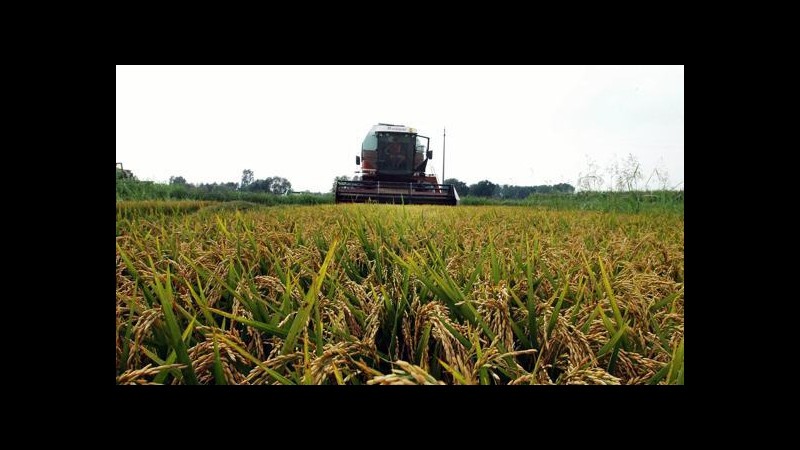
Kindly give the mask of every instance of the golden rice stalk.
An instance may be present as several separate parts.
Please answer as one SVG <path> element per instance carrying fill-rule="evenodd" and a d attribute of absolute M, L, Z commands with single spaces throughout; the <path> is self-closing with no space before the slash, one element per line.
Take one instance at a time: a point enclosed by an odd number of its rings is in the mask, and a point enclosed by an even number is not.
<path fill-rule="evenodd" d="M 621 384 L 621 380 L 602 369 L 594 367 L 596 368 L 588 368 L 569 371 L 564 374 L 562 381 L 564 384 L 593 385 L 617 385 Z"/>
<path fill-rule="evenodd" d="M 351 343 L 340 342 L 335 344 L 326 344 L 322 355 L 314 359 L 311 363 L 312 376 L 315 384 L 323 384 L 327 381 L 333 383 L 337 382 L 336 372 L 338 371 L 340 377 L 342 372 L 349 374 L 359 371 L 359 366 L 356 362 L 356 357 L 363 355 L 370 354 L 372 349 L 359 342 Z"/>
<path fill-rule="evenodd" d="M 513 331 L 510 325 L 511 320 L 510 305 L 510 296 L 503 282 L 498 286 L 491 286 L 487 283 L 482 287 L 483 299 L 476 301 L 478 313 L 488 322 L 489 327 L 494 334 L 499 337 L 506 350 L 513 350 L 515 345 Z"/>
<path fill-rule="evenodd" d="M 143 359 L 143 352 L 140 352 L 141 345 L 145 337 L 149 335 L 151 327 L 162 317 L 162 310 L 160 305 L 150 309 L 144 310 L 137 320 L 133 327 L 134 328 L 133 339 L 133 343 L 130 350 L 127 363 L 128 367 L 137 367 Z"/>
<path fill-rule="evenodd" d="M 436 379 L 420 367 L 401 360 L 398 360 L 393 363 L 399 367 L 399 369 L 393 369 L 391 374 L 378 376 L 368 381 L 367 384 L 394 385 L 444 385 L 445 383 Z"/>
<path fill-rule="evenodd" d="M 118 376 L 116 379 L 117 384 L 125 384 L 129 385 L 138 384 L 158 384 L 144 378 L 157 375 L 159 373 L 165 370 L 176 369 L 183 369 L 185 366 L 181 364 L 172 364 L 152 367 L 151 363 L 140 369 L 132 369 L 125 372 Z"/>
<path fill-rule="evenodd" d="M 250 362 L 218 336 L 223 336 L 242 348 L 246 347 L 241 339 L 232 332 L 199 325 L 196 330 L 205 336 L 205 340 L 192 347 L 188 352 L 200 384 L 214 384 L 215 342 L 218 350 L 223 373 L 225 380 L 228 384 L 247 384 L 245 377 L 237 368 L 238 364 L 250 365 Z"/>
<path fill-rule="evenodd" d="M 284 355 L 280 355 L 280 347 L 278 347 L 278 356 L 263 361 L 263 365 L 268 368 L 276 371 L 285 377 L 289 372 L 288 365 L 294 365 L 302 368 L 304 356 L 302 352 L 297 352 Z M 276 384 L 279 383 L 260 366 L 256 365 L 246 376 L 246 380 L 248 384 Z"/>

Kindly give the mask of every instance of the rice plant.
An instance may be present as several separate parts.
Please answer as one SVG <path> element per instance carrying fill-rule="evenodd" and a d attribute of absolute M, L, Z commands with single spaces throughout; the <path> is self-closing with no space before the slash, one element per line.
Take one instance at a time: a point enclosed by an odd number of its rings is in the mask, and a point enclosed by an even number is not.
<path fill-rule="evenodd" d="M 368 204 L 267 207 L 243 204 L 226 208 L 198 202 L 157 205 L 117 203 L 116 268 L 116 383 L 121 384 L 683 384 L 684 220 L 681 213 L 613 214 L 596 211 L 565 211 L 503 206 L 401 206 Z"/>

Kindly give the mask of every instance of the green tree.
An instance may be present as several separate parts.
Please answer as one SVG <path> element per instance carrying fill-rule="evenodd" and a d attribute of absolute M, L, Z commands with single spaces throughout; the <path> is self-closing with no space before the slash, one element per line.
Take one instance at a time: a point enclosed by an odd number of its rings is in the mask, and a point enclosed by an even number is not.
<path fill-rule="evenodd" d="M 240 189 L 242 190 L 246 190 L 251 183 L 253 183 L 254 177 L 253 171 L 248 169 L 244 169 L 242 173 L 242 176 Z"/>
<path fill-rule="evenodd" d="M 469 191 L 470 195 L 482 197 L 492 197 L 499 186 L 487 180 L 483 180 L 475 184 L 469 186 Z"/>
<path fill-rule="evenodd" d="M 290 182 L 284 178 L 275 176 L 277 177 L 270 177 L 263 179 L 252 181 L 245 190 L 253 192 L 264 192 L 271 193 L 275 195 L 283 195 L 290 191 L 292 187 Z"/>
<path fill-rule="evenodd" d="M 286 179 L 281 177 L 272 177 L 268 179 L 269 181 L 269 188 L 272 193 L 276 195 L 282 195 L 286 194 L 291 191 L 292 187 L 290 182 Z"/>
<path fill-rule="evenodd" d="M 567 183 L 558 183 L 560 184 L 553 185 L 553 189 L 557 192 L 562 193 L 574 193 L 575 189 L 573 186 Z"/>
<path fill-rule="evenodd" d="M 171 176 L 169 180 L 169 184 L 172 185 L 187 185 L 187 183 L 184 177 L 180 176 Z"/>
<path fill-rule="evenodd" d="M 454 178 L 446 179 L 443 184 L 449 184 L 453 185 L 460 196 L 464 196 L 469 195 L 469 187 L 466 183 Z"/>
<path fill-rule="evenodd" d="M 270 179 L 261 179 L 259 180 L 255 180 L 248 184 L 245 189 L 251 192 L 270 192 Z"/>

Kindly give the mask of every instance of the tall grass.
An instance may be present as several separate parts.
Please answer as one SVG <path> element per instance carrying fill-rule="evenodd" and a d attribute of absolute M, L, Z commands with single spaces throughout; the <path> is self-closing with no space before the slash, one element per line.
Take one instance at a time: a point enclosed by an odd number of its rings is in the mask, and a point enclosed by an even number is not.
<path fill-rule="evenodd" d="M 636 213 L 645 212 L 656 212 L 683 213 L 684 209 L 684 191 L 632 191 L 628 192 L 581 192 L 573 194 L 533 194 L 522 200 L 478 197 L 470 196 L 462 197 L 460 202 L 464 205 L 491 205 L 540 207 L 552 210 L 577 210 Z"/>
<path fill-rule="evenodd" d="M 204 205 L 184 215 L 117 206 L 116 269 L 116 378 L 119 384 L 650 384 L 683 383 L 684 234 L 682 213 L 616 215 L 593 211 L 558 211 L 500 206 L 460 208 L 363 204 L 222 209 Z"/>
<path fill-rule="evenodd" d="M 327 204 L 335 202 L 333 194 L 309 194 L 275 195 L 270 193 L 256 192 L 245 192 L 234 190 L 218 188 L 209 191 L 192 186 L 163 184 L 144 181 L 116 179 L 116 201 L 174 200 L 214 201 L 218 202 L 229 201 L 244 201 L 267 205 L 292 204 Z"/>

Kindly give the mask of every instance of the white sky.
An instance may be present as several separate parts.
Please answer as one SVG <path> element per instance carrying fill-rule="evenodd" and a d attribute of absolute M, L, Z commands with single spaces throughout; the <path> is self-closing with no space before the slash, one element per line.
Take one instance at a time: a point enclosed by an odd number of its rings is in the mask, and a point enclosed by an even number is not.
<path fill-rule="evenodd" d="M 240 181 L 243 169 L 253 170 L 256 180 L 277 175 L 288 179 L 296 191 L 328 192 L 336 175 L 353 175 L 358 168 L 354 160 L 369 129 L 379 122 L 407 125 L 430 137 L 435 159 L 428 165 L 442 181 L 442 128 L 447 127 L 445 176 L 471 184 L 486 179 L 498 184 L 534 185 L 567 182 L 578 188 L 578 175 L 588 170 L 587 157 L 603 169 L 633 153 L 640 163 L 646 180 L 655 168 L 668 171 L 670 187 L 684 182 L 684 66 L 676 66 L 152 66 L 116 66 L 116 159 L 140 179 L 166 183 L 170 176 L 183 176 L 190 183 Z M 649 187 L 658 187 L 655 176 Z"/>

